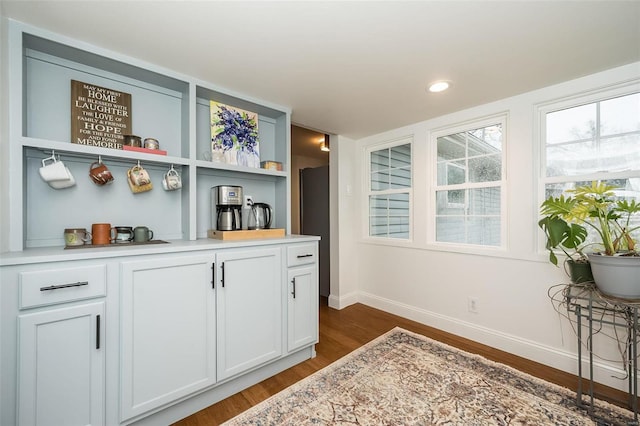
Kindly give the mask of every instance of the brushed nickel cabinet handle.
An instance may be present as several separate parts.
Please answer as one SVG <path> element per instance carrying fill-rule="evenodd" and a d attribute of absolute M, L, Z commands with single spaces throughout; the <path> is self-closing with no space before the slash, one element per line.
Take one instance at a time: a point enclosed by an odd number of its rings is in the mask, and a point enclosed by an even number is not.
<path fill-rule="evenodd" d="M 83 282 L 80 282 L 64 284 L 60 285 L 53 285 L 45 287 L 41 287 L 39 291 L 48 291 L 66 288 L 75 287 L 85 286 L 89 284 L 88 280 Z"/>

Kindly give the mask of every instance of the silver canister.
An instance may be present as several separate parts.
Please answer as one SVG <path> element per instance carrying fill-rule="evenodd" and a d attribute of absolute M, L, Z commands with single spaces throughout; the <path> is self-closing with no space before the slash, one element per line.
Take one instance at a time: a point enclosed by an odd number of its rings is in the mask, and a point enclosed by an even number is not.
<path fill-rule="evenodd" d="M 159 149 L 159 143 L 157 139 L 153 138 L 145 138 L 144 141 L 144 148 L 156 150 Z"/>
<path fill-rule="evenodd" d="M 136 135 L 123 135 L 123 144 L 126 145 L 134 147 L 141 147 L 142 145 L 142 141 L 140 137 Z"/>

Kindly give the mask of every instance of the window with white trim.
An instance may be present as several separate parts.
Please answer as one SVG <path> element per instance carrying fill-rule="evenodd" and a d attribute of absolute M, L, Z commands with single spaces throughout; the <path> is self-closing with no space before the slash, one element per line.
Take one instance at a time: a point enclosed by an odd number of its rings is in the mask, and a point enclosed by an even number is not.
<path fill-rule="evenodd" d="M 551 196 L 557 197 L 569 189 L 598 180 L 617 187 L 616 195 L 622 199 L 633 199 L 640 200 L 640 93 L 630 93 L 622 91 L 612 91 L 596 98 L 592 96 L 556 103 L 540 108 L 542 131 L 542 181 L 545 199 Z"/>
<path fill-rule="evenodd" d="M 502 246 L 502 213 L 504 177 L 503 166 L 503 138 L 506 118 L 500 118 L 485 124 L 480 123 L 450 132 L 445 130 L 435 134 L 436 146 L 435 224 L 435 238 L 436 242 L 491 246 Z"/>
<path fill-rule="evenodd" d="M 412 165 L 411 144 L 411 139 L 404 139 L 387 145 L 383 149 L 378 146 L 367 150 L 369 177 L 368 199 L 369 209 L 369 236 L 394 239 L 410 239 L 410 205 L 411 199 L 412 177 L 411 169 Z"/>

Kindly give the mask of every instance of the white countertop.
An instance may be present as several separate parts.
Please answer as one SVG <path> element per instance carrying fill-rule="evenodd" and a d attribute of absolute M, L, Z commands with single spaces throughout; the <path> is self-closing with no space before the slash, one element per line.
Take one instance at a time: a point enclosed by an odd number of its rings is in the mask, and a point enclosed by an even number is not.
<path fill-rule="evenodd" d="M 319 236 L 297 235 L 289 235 L 284 237 L 227 241 L 206 238 L 193 241 L 185 240 L 167 240 L 166 244 L 117 245 L 105 247 L 66 249 L 62 247 L 29 248 L 22 251 L 10 252 L 4 252 L 0 254 L 0 266 L 5 266 L 62 261 L 85 260 L 115 257 L 184 252 L 205 250 L 250 247 L 278 244 L 284 244 L 320 240 Z"/>

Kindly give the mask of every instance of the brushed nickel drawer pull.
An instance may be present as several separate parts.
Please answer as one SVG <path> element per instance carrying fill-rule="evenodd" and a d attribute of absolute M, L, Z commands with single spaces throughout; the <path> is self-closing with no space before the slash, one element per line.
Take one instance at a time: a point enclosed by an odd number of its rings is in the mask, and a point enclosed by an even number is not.
<path fill-rule="evenodd" d="M 297 258 L 302 258 L 311 257 L 314 255 L 312 254 L 305 254 L 303 255 L 297 255 Z"/>
<path fill-rule="evenodd" d="M 39 291 L 47 291 L 61 289 L 65 288 L 76 287 L 85 286 L 89 284 L 89 282 L 88 281 L 80 282 L 79 280 L 79 282 L 60 285 L 53 285 L 45 287 L 41 287 Z"/>

